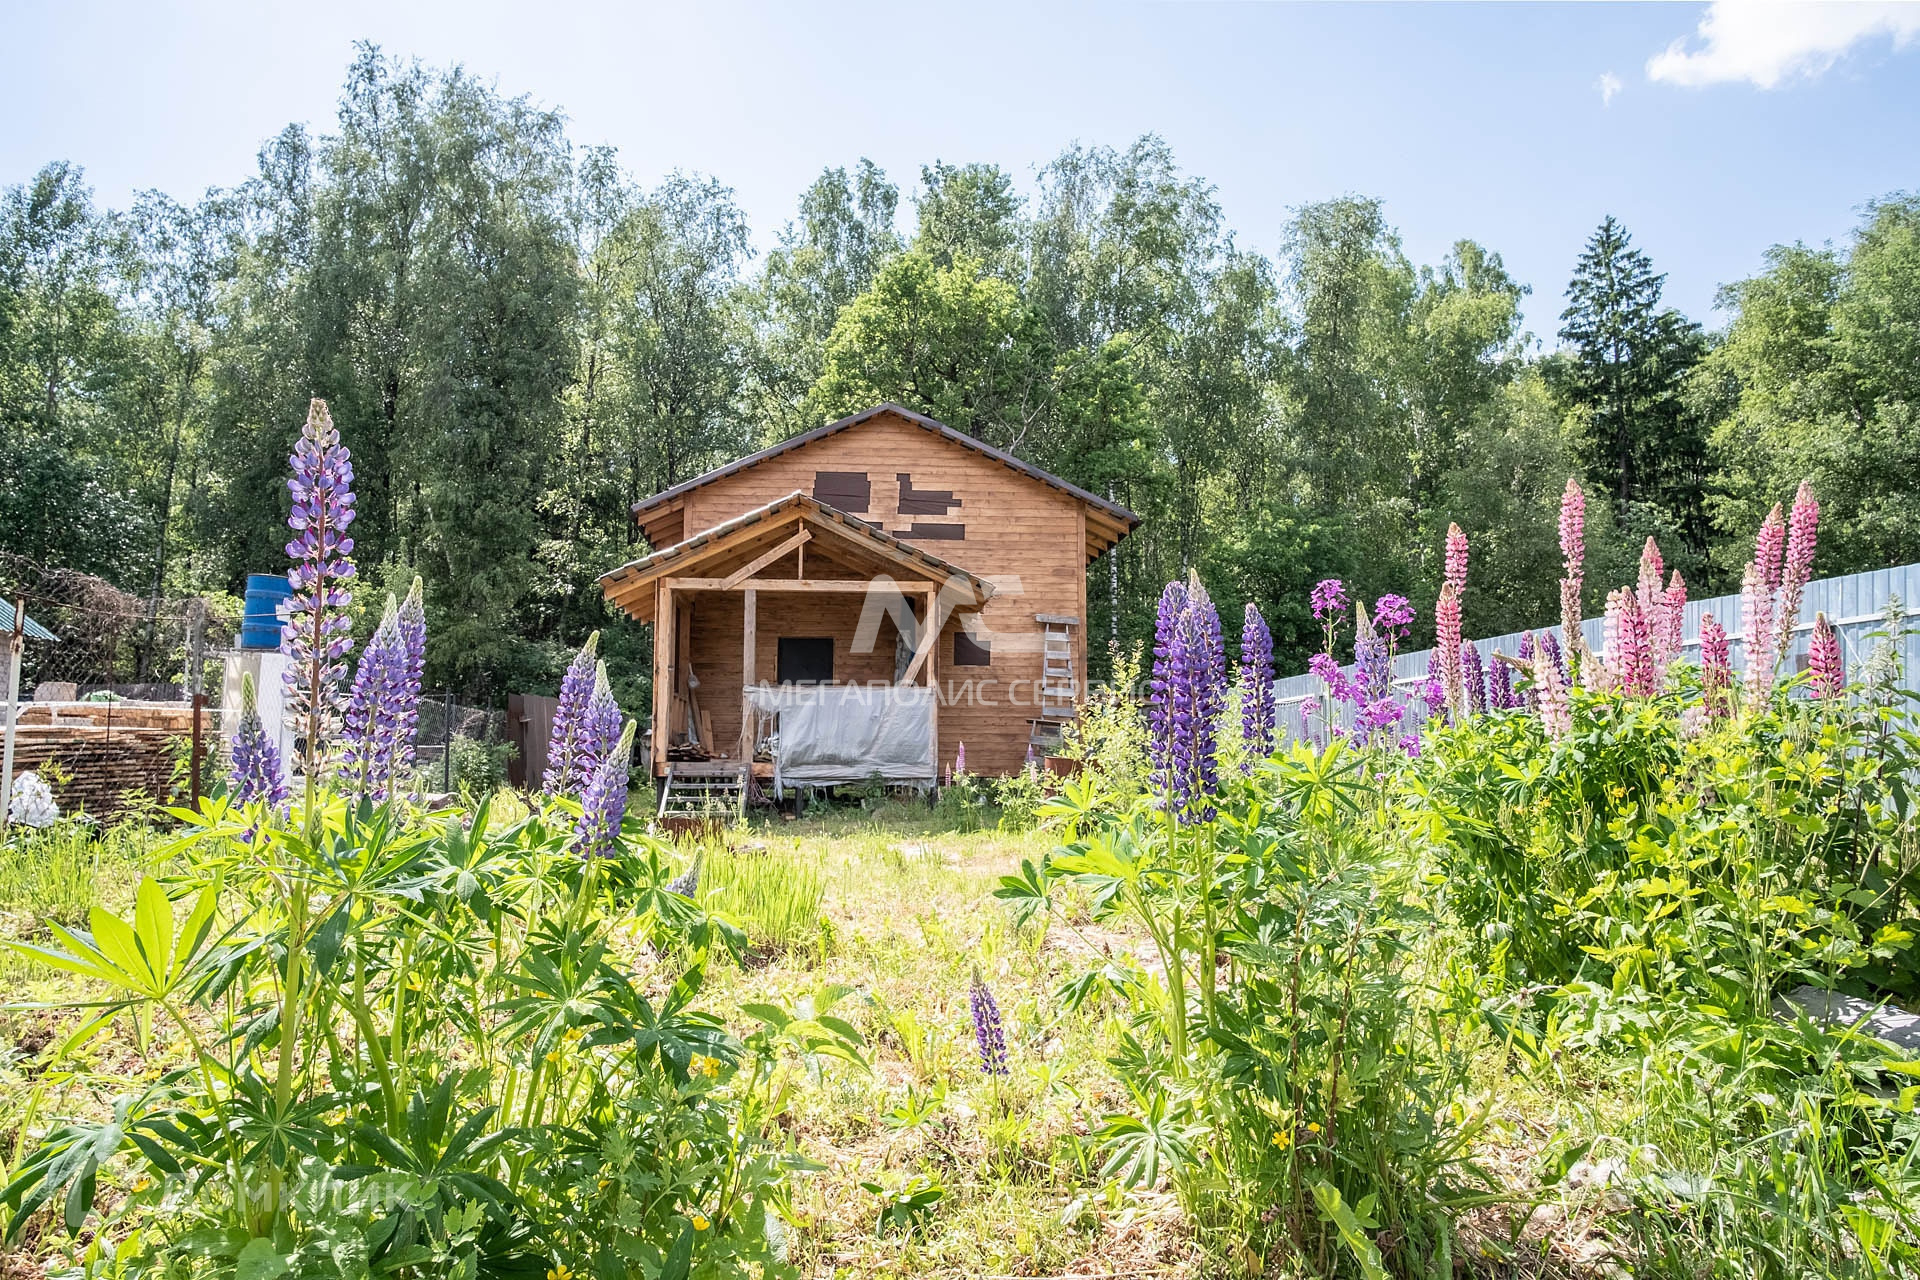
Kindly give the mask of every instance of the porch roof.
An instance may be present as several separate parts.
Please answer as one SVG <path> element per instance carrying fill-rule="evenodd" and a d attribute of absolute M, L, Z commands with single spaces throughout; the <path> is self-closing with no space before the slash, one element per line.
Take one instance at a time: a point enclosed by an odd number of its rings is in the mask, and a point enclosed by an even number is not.
<path fill-rule="evenodd" d="M 783 526 L 803 524 L 905 575 L 959 594 L 963 606 L 979 606 L 994 594 L 994 585 L 976 575 L 798 490 L 780 499 L 706 529 L 678 543 L 622 565 L 598 578 L 606 598 L 640 621 L 652 619 L 654 593 L 642 589 L 668 575 L 695 576 L 694 570 L 750 543 L 758 543 Z M 738 589 L 745 589 L 754 579 L 741 580 Z"/>

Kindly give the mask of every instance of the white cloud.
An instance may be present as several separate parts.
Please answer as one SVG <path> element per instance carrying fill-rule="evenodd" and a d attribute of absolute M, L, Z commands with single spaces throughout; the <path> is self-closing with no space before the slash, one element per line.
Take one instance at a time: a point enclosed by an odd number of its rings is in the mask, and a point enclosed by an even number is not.
<path fill-rule="evenodd" d="M 1646 70 L 1650 79 L 1690 87 L 1744 81 L 1769 90 L 1794 77 L 1814 78 L 1825 72 L 1844 54 L 1861 42 L 1889 36 L 1896 51 L 1920 37 L 1920 3 L 1858 3 L 1830 0 L 1784 4 L 1775 0 L 1716 0 L 1708 8 L 1691 40 L 1685 36 L 1648 60 Z"/>
<path fill-rule="evenodd" d="M 1610 71 L 1602 74 L 1595 83 L 1595 87 L 1599 92 L 1602 99 L 1603 107 L 1610 106 L 1612 99 L 1623 89 L 1623 84 L 1620 78 Z"/>

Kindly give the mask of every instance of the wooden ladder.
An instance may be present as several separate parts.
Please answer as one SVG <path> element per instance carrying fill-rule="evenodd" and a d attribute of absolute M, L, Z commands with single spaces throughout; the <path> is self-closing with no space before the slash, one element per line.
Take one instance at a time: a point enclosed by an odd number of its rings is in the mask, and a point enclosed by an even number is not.
<path fill-rule="evenodd" d="M 748 766 L 718 762 L 675 762 L 669 764 L 663 781 L 657 818 L 663 822 L 670 819 L 709 821 L 744 816 L 747 794 Z"/>
<path fill-rule="evenodd" d="M 1043 667 L 1039 690 L 1039 715 L 1029 721 L 1030 728 L 1029 747 L 1050 751 L 1058 746 L 1065 727 L 1076 715 L 1079 689 L 1074 660 L 1074 634 L 1081 621 L 1078 617 L 1037 613 L 1036 619 L 1043 627 Z"/>

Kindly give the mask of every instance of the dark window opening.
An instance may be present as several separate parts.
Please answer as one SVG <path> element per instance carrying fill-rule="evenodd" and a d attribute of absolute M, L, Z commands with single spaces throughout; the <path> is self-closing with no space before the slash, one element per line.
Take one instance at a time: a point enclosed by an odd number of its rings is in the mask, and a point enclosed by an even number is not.
<path fill-rule="evenodd" d="M 946 515 L 961 504 L 951 490 L 915 490 L 910 473 L 896 473 L 899 484 L 898 512 L 902 515 Z"/>
<path fill-rule="evenodd" d="M 953 656 L 953 666 L 991 666 L 990 641 L 972 636 L 964 631 L 956 631 L 954 635 Z"/>
<path fill-rule="evenodd" d="M 825 683 L 833 680 L 833 640 L 829 637 L 780 637 L 777 646 L 777 681 L 782 684 L 803 683 Z"/>
<path fill-rule="evenodd" d="M 966 527 L 962 524 L 931 524 L 916 522 L 905 529 L 893 531 L 895 537 L 905 540 L 964 540 Z"/>

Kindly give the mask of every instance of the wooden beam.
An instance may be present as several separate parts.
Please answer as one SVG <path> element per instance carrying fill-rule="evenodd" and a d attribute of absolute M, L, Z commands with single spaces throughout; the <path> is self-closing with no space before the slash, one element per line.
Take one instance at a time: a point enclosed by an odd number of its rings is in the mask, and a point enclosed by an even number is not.
<path fill-rule="evenodd" d="M 865 592 L 874 586 L 873 581 L 862 579 L 780 579 L 750 578 L 730 586 L 726 579 L 710 578 L 677 577 L 665 579 L 678 592 L 748 589 L 776 592 Z"/>
<path fill-rule="evenodd" d="M 934 605 L 933 592 L 928 591 L 924 619 L 921 624 L 921 636 L 910 664 L 897 684 L 902 685 L 913 685 L 923 665 L 927 667 L 931 682 L 932 664 L 931 660 L 933 647 L 937 643 L 938 635 L 936 612 Z"/>
<path fill-rule="evenodd" d="M 935 785 L 938 785 L 939 765 L 939 690 L 936 681 L 936 658 L 934 653 L 942 621 L 937 609 L 939 588 L 928 588 L 926 610 L 927 616 L 926 627 L 935 644 L 927 648 L 927 685 L 931 701 L 930 710 L 930 735 Z"/>
<path fill-rule="evenodd" d="M 812 537 L 810 529 L 802 528 L 798 533 L 753 560 L 724 579 L 724 589 L 733 589 L 789 552 L 798 549 Z"/>
<path fill-rule="evenodd" d="M 743 626 L 742 704 L 741 759 L 750 766 L 754 755 L 756 718 L 754 710 L 745 691 L 755 683 L 756 669 L 757 594 L 753 588 L 744 591 L 743 608 L 744 615 Z"/>

